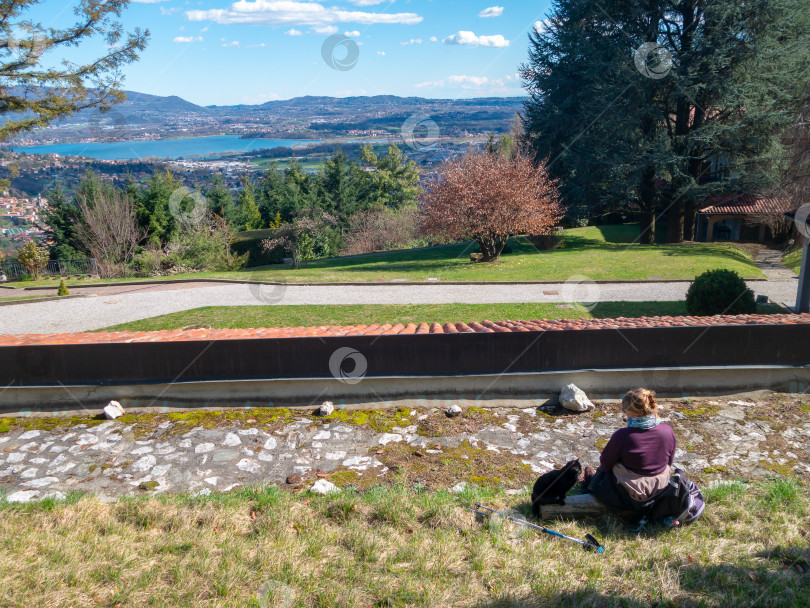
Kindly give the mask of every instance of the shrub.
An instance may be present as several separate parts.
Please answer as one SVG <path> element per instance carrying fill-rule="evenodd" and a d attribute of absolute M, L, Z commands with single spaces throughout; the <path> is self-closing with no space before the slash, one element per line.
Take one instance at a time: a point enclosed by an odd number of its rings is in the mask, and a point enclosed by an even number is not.
<path fill-rule="evenodd" d="M 231 245 L 231 250 L 236 256 L 248 255 L 246 266 L 251 267 L 262 266 L 282 263 L 282 259 L 287 256 L 282 246 L 271 250 L 264 250 L 263 241 L 271 236 L 275 230 L 271 229 L 265 229 L 263 230 L 254 230 L 237 233 L 234 240 Z"/>
<path fill-rule="evenodd" d="M 705 316 L 721 314 L 748 314 L 756 311 L 756 305 L 753 292 L 749 289 L 742 278 L 734 271 L 723 269 L 716 269 L 704 273 L 698 276 L 690 286 L 686 296 L 686 303 L 689 314 L 699 316 Z"/>
<path fill-rule="evenodd" d="M 57 295 L 60 296 L 66 296 L 70 295 L 70 293 L 67 287 L 64 279 L 61 279 L 58 288 Z"/>
<path fill-rule="evenodd" d="M 539 250 L 556 250 L 562 243 L 565 229 L 559 226 L 553 228 L 549 231 L 547 233 L 527 236 L 527 240 L 536 248 Z"/>
<path fill-rule="evenodd" d="M 18 261 L 26 270 L 32 279 L 37 279 L 41 271 L 47 265 L 49 258 L 49 252 L 47 248 L 38 246 L 34 241 L 29 241 L 19 249 L 17 257 Z"/>

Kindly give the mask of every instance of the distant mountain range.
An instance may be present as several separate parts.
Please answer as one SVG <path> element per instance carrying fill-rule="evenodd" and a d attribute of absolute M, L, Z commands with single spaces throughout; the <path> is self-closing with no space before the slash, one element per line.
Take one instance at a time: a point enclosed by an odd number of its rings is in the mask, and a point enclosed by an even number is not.
<path fill-rule="evenodd" d="M 398 133 L 407 119 L 428 130 L 433 120 L 442 137 L 455 138 L 491 132 L 504 132 L 508 129 L 516 113 L 522 110 L 525 98 L 432 99 L 414 97 L 381 96 L 340 98 L 312 96 L 267 102 L 259 105 L 199 106 L 177 96 L 160 96 L 126 91 L 126 101 L 103 114 L 93 110 L 80 112 L 60 122 L 17 139 L 17 143 L 32 143 L 153 139 L 173 137 L 232 134 L 279 139 L 321 139 L 335 137 L 381 136 Z"/>

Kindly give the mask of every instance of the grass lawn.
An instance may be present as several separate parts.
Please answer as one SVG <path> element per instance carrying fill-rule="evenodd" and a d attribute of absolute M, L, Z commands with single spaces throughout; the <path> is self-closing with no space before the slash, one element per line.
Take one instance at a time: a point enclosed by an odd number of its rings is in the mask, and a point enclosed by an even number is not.
<path fill-rule="evenodd" d="M 350 489 L 324 497 L 282 491 L 277 486 L 257 487 L 203 497 L 172 495 L 124 499 L 112 504 L 76 494 L 26 505 L 0 503 L 0 605 L 11 607 L 47 606 L 162 607 L 329 607 L 520 608 L 540 606 L 615 608 L 725 606 L 789 608 L 805 606 L 810 593 L 810 552 L 807 540 L 810 493 L 806 484 L 793 479 L 771 478 L 703 486 L 708 508 L 699 523 L 669 531 L 628 532 L 629 526 L 613 516 L 577 522 L 549 522 L 551 528 L 577 538 L 593 533 L 606 548 L 601 555 L 500 520 L 482 524 L 466 509 L 476 501 L 529 514 L 528 496 L 507 496 L 503 490 L 470 486 L 459 495 L 399 483 L 362 492 Z"/>
<path fill-rule="evenodd" d="M 10 296 L 0 297 L 0 302 L 9 301 L 25 300 L 38 298 L 49 297 L 54 297 L 51 295 L 45 294 L 41 295 L 37 295 L 25 294 L 27 295 Z M 1 291 L 0 293 L 5 293 L 5 291 Z"/>
<path fill-rule="evenodd" d="M 782 263 L 796 273 L 799 274 L 801 266 L 802 256 L 802 248 L 797 248 L 790 252 L 783 258 Z"/>
<path fill-rule="evenodd" d="M 306 268 L 295 270 L 278 266 L 247 269 L 235 272 L 208 272 L 177 275 L 168 278 L 220 278 L 290 282 L 385 282 L 395 280 L 425 281 L 431 276 L 443 281 L 564 281 L 575 276 L 582 276 L 594 280 L 646 279 L 650 277 L 669 279 L 692 279 L 704 271 L 717 268 L 732 269 L 747 278 L 762 278 L 762 274 L 753 263 L 750 255 L 740 248 L 727 243 L 695 243 L 643 245 L 633 242 L 638 238 L 639 228 L 633 225 L 578 228 L 567 230 L 563 247 L 553 251 L 539 251 L 523 239 L 513 240 L 513 253 L 503 255 L 499 262 L 482 264 L 471 263 L 468 257 L 475 244 L 458 244 L 419 250 L 375 254 L 359 257 L 310 262 Z M 25 286 L 50 284 L 46 282 L 26 282 Z"/>
<path fill-rule="evenodd" d="M 149 318 L 113 326 L 100 331 L 147 331 L 176 329 L 193 325 L 209 326 L 215 328 L 297 327 L 301 326 L 410 323 L 455 322 L 576 318 L 606 318 L 652 316 L 675 316 L 688 314 L 684 301 L 652 301 L 648 302 L 601 302 L 590 311 L 581 306 L 562 308 L 553 303 L 505 304 L 348 305 L 233 306 L 205 307 Z M 783 312 L 780 307 L 773 305 L 758 305 L 758 312 L 762 314 Z"/>

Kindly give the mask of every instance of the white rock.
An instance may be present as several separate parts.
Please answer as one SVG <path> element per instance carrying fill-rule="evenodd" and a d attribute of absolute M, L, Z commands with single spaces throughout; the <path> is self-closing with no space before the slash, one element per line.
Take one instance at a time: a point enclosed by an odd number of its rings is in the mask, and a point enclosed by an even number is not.
<path fill-rule="evenodd" d="M 214 450 L 216 446 L 212 443 L 201 443 L 195 447 L 195 453 L 199 454 L 203 454 Z"/>
<path fill-rule="evenodd" d="M 743 401 L 729 401 L 729 405 L 733 405 L 747 407 L 752 407 L 756 406 L 756 403 Z"/>
<path fill-rule="evenodd" d="M 237 434 L 230 432 L 226 435 L 222 445 L 230 447 L 233 447 L 241 445 L 241 440 Z"/>
<path fill-rule="evenodd" d="M 147 471 L 156 465 L 156 458 L 152 455 L 146 455 L 141 458 L 132 464 L 130 468 L 136 472 L 143 472 Z"/>
<path fill-rule="evenodd" d="M 59 481 L 59 479 L 55 477 L 45 477 L 22 483 L 23 487 L 37 488 L 41 488 L 50 485 Z"/>
<path fill-rule="evenodd" d="M 594 409 L 594 404 L 589 400 L 584 392 L 574 384 L 568 384 L 561 390 L 559 398 L 560 404 L 565 408 L 577 412 L 583 412 Z"/>
<path fill-rule="evenodd" d="M 463 492 L 467 487 L 467 482 L 462 481 L 458 483 L 449 489 L 449 492 L 456 494 Z"/>
<path fill-rule="evenodd" d="M 455 417 L 461 414 L 463 410 L 457 405 L 455 404 L 449 407 L 445 412 L 445 414 L 449 417 Z"/>
<path fill-rule="evenodd" d="M 309 491 L 313 493 L 318 494 L 325 495 L 334 492 L 338 492 L 339 488 L 334 484 L 325 479 L 319 479 L 312 485 Z"/>
<path fill-rule="evenodd" d="M 36 430 L 33 430 L 25 432 L 24 433 L 20 435 L 18 439 L 22 440 L 26 440 L 31 439 L 38 437 L 41 433 L 40 431 Z"/>
<path fill-rule="evenodd" d="M 263 446 L 263 449 L 269 450 L 273 450 L 277 448 L 277 441 L 274 437 L 269 437 L 266 441 Z"/>
<path fill-rule="evenodd" d="M 123 415 L 124 413 L 124 409 L 119 402 L 115 401 L 110 401 L 107 406 L 104 407 L 103 411 L 106 418 L 110 420 L 113 420 Z"/>
<path fill-rule="evenodd" d="M 385 433 L 380 436 L 379 443 L 381 445 L 386 445 L 392 442 L 399 442 L 403 440 L 403 438 L 401 435 L 389 433 Z"/>
<path fill-rule="evenodd" d="M 5 500 L 10 503 L 26 503 L 32 500 L 39 494 L 39 490 L 28 490 L 24 491 L 18 491 L 11 494 L 7 496 Z"/>
<path fill-rule="evenodd" d="M 317 412 L 319 416 L 328 416 L 333 413 L 335 408 L 333 403 L 329 401 L 325 401 L 319 408 Z"/>
<path fill-rule="evenodd" d="M 252 473 L 256 473 L 262 470 L 262 466 L 254 460 L 248 458 L 244 458 L 237 463 L 237 468 L 245 472 Z"/>

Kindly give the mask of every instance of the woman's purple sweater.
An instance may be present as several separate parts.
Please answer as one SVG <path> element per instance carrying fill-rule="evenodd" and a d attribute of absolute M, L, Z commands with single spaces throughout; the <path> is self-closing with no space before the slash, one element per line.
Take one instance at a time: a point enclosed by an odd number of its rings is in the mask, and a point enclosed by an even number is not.
<path fill-rule="evenodd" d="M 674 432 L 668 424 L 660 423 L 655 427 L 648 430 L 628 427 L 622 428 L 615 432 L 603 450 L 600 459 L 600 468 L 606 472 L 611 471 L 617 463 L 621 463 L 630 470 L 640 475 L 648 476 L 657 475 L 663 472 L 667 466 L 673 464 L 676 442 Z"/>

